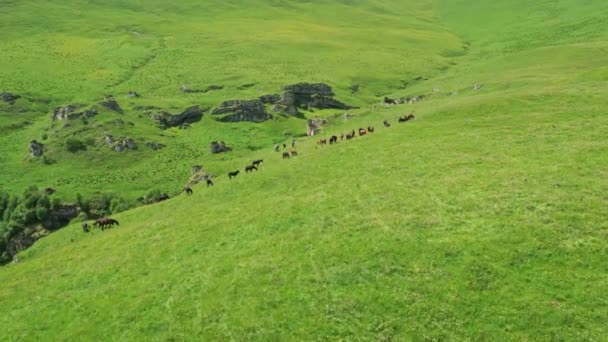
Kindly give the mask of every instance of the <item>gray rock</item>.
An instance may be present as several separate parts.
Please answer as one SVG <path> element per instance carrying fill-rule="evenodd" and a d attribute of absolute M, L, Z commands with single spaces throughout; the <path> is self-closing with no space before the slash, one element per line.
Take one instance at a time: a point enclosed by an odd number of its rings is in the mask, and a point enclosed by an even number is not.
<path fill-rule="evenodd" d="M 4 93 L 0 93 L 0 100 L 4 102 L 8 103 L 12 105 L 14 104 L 16 100 L 17 100 L 22 97 L 21 96 L 14 94 L 6 92 L 2 92 Z"/>
<path fill-rule="evenodd" d="M 182 126 L 185 124 L 190 124 L 201 120 L 204 111 L 198 106 L 193 106 L 188 108 L 181 113 L 176 115 L 172 115 L 169 113 L 164 111 L 156 112 L 149 114 L 150 118 L 158 122 L 158 124 L 161 128 L 166 129 L 171 127 L 175 127 Z"/>
<path fill-rule="evenodd" d="M 32 140 L 29 145 L 29 149 L 30 155 L 34 157 L 38 157 L 42 156 L 44 149 L 44 145 L 40 143 L 35 140 Z"/>
<path fill-rule="evenodd" d="M 104 100 L 100 102 L 100 105 L 108 109 L 122 114 L 123 112 L 122 108 L 120 106 L 113 96 L 107 96 Z"/>
<path fill-rule="evenodd" d="M 220 153 L 231 151 L 232 151 L 232 148 L 227 146 L 226 145 L 223 141 L 214 141 L 210 143 L 210 149 L 211 153 L 215 154 Z"/>
<path fill-rule="evenodd" d="M 65 120 L 75 119 L 83 115 L 82 113 L 77 113 L 76 111 L 78 110 L 79 106 L 80 105 L 71 104 L 61 107 L 57 107 L 54 111 L 52 115 L 52 118 L 54 121 Z"/>
<path fill-rule="evenodd" d="M 309 119 L 311 120 L 307 120 L 307 134 L 308 136 L 312 136 L 316 135 L 321 128 L 325 125 L 327 124 L 327 120 L 323 119 Z"/>
<path fill-rule="evenodd" d="M 331 87 L 326 84 L 322 83 L 299 83 L 297 84 L 289 85 L 284 87 L 284 90 L 291 92 L 297 95 L 297 96 L 308 95 L 334 96 L 334 94 Z"/>
<path fill-rule="evenodd" d="M 138 98 L 142 96 L 138 93 L 134 91 L 129 91 L 127 95 L 128 97 L 133 98 Z"/>
<path fill-rule="evenodd" d="M 191 171 L 193 174 L 196 173 L 201 172 L 203 170 L 203 166 L 201 165 L 194 165 L 193 167 L 192 165 Z"/>
<path fill-rule="evenodd" d="M 123 152 L 126 148 L 125 146 L 121 144 L 118 144 L 112 147 L 112 149 L 116 152 Z"/>
<path fill-rule="evenodd" d="M 283 106 L 283 111 L 290 115 L 298 115 L 298 108 L 305 108 L 311 112 L 313 108 L 322 109 L 352 109 L 353 107 L 345 104 L 333 98 L 334 94 L 330 86 L 322 83 L 317 83 L 313 84 L 307 83 L 299 83 L 284 87 L 285 92 L 277 103 Z"/>
<path fill-rule="evenodd" d="M 238 122 L 242 121 L 257 122 L 262 122 L 271 118 L 272 116 L 266 112 L 264 105 L 261 100 L 232 100 L 223 102 L 210 113 L 213 115 L 226 115 L 217 121 L 226 122 Z"/>

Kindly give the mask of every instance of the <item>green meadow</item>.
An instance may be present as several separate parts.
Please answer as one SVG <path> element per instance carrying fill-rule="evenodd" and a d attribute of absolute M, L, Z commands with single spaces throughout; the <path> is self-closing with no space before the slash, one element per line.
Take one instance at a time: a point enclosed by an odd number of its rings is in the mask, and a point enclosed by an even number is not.
<path fill-rule="evenodd" d="M 225 1 L 76 1 L 8 1 L 0 1 L 0 89 L 23 96 L 12 105 L 0 101 L 0 189 L 15 194 L 32 185 L 57 188 L 57 197 L 73 202 L 78 194 L 112 193 L 131 201 L 153 188 L 171 193 L 171 200 L 113 214 L 121 226 L 84 234 L 78 221 L 49 235 L 18 255 L 19 262 L 0 267 L 0 323 L 3 340 L 143 340 L 176 341 L 221 340 L 482 340 L 605 341 L 608 312 L 608 210 L 608 4 L 598 0 L 484 1 L 479 0 Z M 251 99 L 281 91 L 283 86 L 299 82 L 322 82 L 331 85 L 339 100 L 357 106 L 346 121 L 342 111 L 319 110 L 296 117 L 273 113 L 273 119 L 263 123 L 221 123 L 208 113 L 188 129 L 161 130 L 135 107 L 155 105 L 176 114 L 195 104 L 207 110 L 228 99 Z M 53 108 L 71 103 L 93 106 L 109 93 L 115 96 L 125 114 L 104 110 L 92 119 L 52 123 Z M 178 195 L 197 163 L 216 176 L 214 187 L 194 186 L 192 196 Z M 316 140 L 373 124 L 376 132 L 331 146 L 318 146 Z M 116 153 L 103 143 L 104 132 L 132 137 L 141 145 L 138 150 Z M 298 156 L 284 161 L 272 146 L 297 139 Z M 305 137 L 306 118 L 328 118 L 321 136 Z M 44 143 L 46 160 L 28 157 L 27 145 L 34 138 Z M 398 98 L 425 95 L 419 103 L 381 106 L 382 97 Z M 84 152 L 69 153 L 64 144 L 69 137 L 91 141 Z M 224 140 L 234 151 L 212 156 L 207 145 L 213 140 Z M 265 159 L 259 170 L 247 175 L 242 169 L 254 159 Z M 223 88 L 202 93 L 183 93 L 179 88 L 203 89 L 215 85 Z M 168 145 L 157 152 L 143 147 L 145 140 Z M 400 124 L 396 118 L 412 111 L 416 119 Z M 239 168 L 242 174 L 231 180 L 224 174 Z M 127 91 L 137 91 L 141 98 L 127 98 Z"/>

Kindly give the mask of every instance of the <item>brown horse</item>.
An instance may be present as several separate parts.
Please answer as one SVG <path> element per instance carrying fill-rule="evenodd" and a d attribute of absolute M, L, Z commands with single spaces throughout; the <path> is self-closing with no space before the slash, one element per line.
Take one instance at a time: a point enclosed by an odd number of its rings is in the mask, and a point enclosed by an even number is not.
<path fill-rule="evenodd" d="M 252 172 L 253 170 L 257 171 L 258 170 L 256 166 L 252 165 L 250 165 L 245 167 L 245 172 L 248 173 Z"/>
<path fill-rule="evenodd" d="M 95 221 L 94 225 L 99 227 L 102 231 L 106 229 L 107 228 L 111 227 L 114 225 L 119 225 L 119 222 L 113 219 L 109 218 L 102 218 Z"/>
<path fill-rule="evenodd" d="M 368 131 L 369 133 L 373 133 L 375 129 L 374 128 L 373 126 L 368 126 L 367 132 Z"/>
<path fill-rule="evenodd" d="M 317 144 L 322 145 L 328 144 L 327 143 L 327 139 L 320 139 L 317 143 Z"/>
<path fill-rule="evenodd" d="M 237 177 L 240 171 L 241 170 L 236 170 L 238 171 L 229 172 L 228 175 L 229 179 L 232 179 L 233 177 Z"/>
<path fill-rule="evenodd" d="M 388 120 L 385 119 L 383 122 L 383 125 L 386 127 L 390 127 L 391 125 Z"/>
<path fill-rule="evenodd" d="M 363 136 L 366 135 L 367 131 L 365 129 L 361 128 L 360 127 L 358 131 L 359 135 L 359 136 Z"/>
<path fill-rule="evenodd" d="M 252 163 L 252 165 L 257 166 L 255 167 L 259 166 L 259 164 L 263 163 L 263 159 L 258 159 L 260 160 L 254 160 Z"/>
<path fill-rule="evenodd" d="M 293 149 L 290 151 L 292 157 L 293 156 L 297 156 L 298 154 L 296 150 L 294 149 Z"/>

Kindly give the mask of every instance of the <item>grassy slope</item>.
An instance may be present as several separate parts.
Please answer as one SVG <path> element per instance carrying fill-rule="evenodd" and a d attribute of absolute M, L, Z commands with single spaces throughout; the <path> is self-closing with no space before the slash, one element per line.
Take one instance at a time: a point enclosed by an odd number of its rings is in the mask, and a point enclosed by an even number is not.
<path fill-rule="evenodd" d="M 377 339 L 600 339 L 607 334 L 604 322 L 608 314 L 606 269 L 608 145 L 605 140 L 606 114 L 606 24 L 601 21 L 608 8 L 599 2 L 543 1 L 532 7 L 505 0 L 490 6 L 470 1 L 439 2 L 437 17 L 472 46 L 470 55 L 456 58 L 453 68 L 431 81 L 396 94 L 414 94 L 440 88 L 431 100 L 409 107 L 397 107 L 363 115 L 351 122 L 335 124 L 328 133 L 379 122 L 413 109 L 419 116 L 414 122 L 378 130 L 374 135 L 318 150 L 311 140 L 302 144 L 299 158 L 285 161 L 267 150 L 208 165 L 219 172 L 262 156 L 267 161 L 259 173 L 232 180 L 218 179 L 215 189 L 195 188 L 195 194 L 119 215 L 120 229 L 83 236 L 75 225 L 48 237 L 21 255 L 23 262 L 0 270 L 1 324 L 13 339 L 108 339 L 187 339 L 195 334 L 209 338 L 308 339 L 342 338 Z M 470 90 L 473 83 L 485 84 L 479 92 Z"/>
<path fill-rule="evenodd" d="M 283 85 L 302 81 L 325 82 L 333 86 L 340 100 L 363 107 L 398 86 L 402 80 L 411 80 L 419 75 L 429 76 L 446 67 L 450 51 L 462 51 L 462 44 L 456 36 L 440 26 L 434 7 L 412 1 L 396 4 L 390 1 L 327 2 L 313 1 L 302 3 L 253 1 L 245 5 L 222 1 L 182 1 L 178 4 L 167 4 L 163 1 L 109 1 L 96 5 L 88 1 L 71 1 L 69 5 L 58 1 L 6 1 L 0 14 L 3 39 L 0 43 L 0 88 L 27 96 L 37 107 L 23 99 L 19 103 L 27 113 L 3 113 L 8 106 L 0 107 L 1 122 L 22 123 L 29 118 L 26 129 L 8 130 L 0 138 L 0 187 L 15 192 L 33 184 L 43 187 L 51 186 L 59 190 L 58 196 L 70 200 L 76 192 L 87 193 L 104 190 L 120 192 L 134 198 L 160 183 L 167 192 L 181 189 L 192 165 L 213 163 L 222 158 L 208 155 L 208 143 L 219 138 L 240 151 L 264 148 L 305 132 L 305 122 L 300 119 L 280 120 L 267 124 L 220 124 L 207 117 L 187 131 L 174 130 L 163 132 L 133 107 L 140 105 L 156 105 L 177 113 L 194 104 L 210 108 L 227 99 L 257 97 L 263 94 L 278 93 Z M 84 126 L 78 119 L 70 128 L 62 128 L 63 122 L 49 127 L 49 114 L 54 107 L 68 103 L 95 104 L 104 94 L 115 94 L 126 115 L 104 112 Z M 111 152 L 103 143 L 103 131 L 134 137 L 141 149 L 125 156 Z M 27 159 L 27 142 L 49 134 L 47 157 L 57 162 L 51 166 Z M 94 139 L 97 144 L 86 152 L 74 155 L 65 152 L 62 143 L 70 136 Z M 220 84 L 224 89 L 203 94 L 184 94 L 179 90 L 183 84 L 197 90 Z M 168 149 L 155 153 L 142 145 L 149 140 L 168 144 Z M 134 89 L 144 96 L 140 99 L 128 99 L 125 93 Z M 120 127 L 112 123 L 118 117 L 136 126 Z M 355 83 L 362 85 L 357 97 L 350 94 L 349 87 Z M 256 85 L 247 89 L 238 88 L 251 82 Z M 309 116 L 323 116 L 329 113 L 316 113 Z M 333 19 L 340 12 L 341 21 Z M 400 13 L 411 13 L 405 19 Z"/>

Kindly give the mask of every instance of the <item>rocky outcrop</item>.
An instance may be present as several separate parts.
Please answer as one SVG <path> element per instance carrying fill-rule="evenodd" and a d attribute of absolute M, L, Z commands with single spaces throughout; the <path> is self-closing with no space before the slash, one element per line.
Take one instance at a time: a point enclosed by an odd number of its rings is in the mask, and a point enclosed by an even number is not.
<path fill-rule="evenodd" d="M 215 154 L 220 153 L 231 151 L 232 151 L 232 148 L 227 146 L 226 145 L 223 141 L 214 141 L 210 143 L 210 149 L 211 153 Z"/>
<path fill-rule="evenodd" d="M 52 120 L 56 121 L 67 120 L 73 120 L 82 117 L 89 118 L 97 115 L 98 113 L 95 108 L 88 109 L 81 112 L 76 111 L 80 108 L 80 105 L 71 104 L 61 107 L 57 107 L 53 112 L 52 116 Z"/>
<path fill-rule="evenodd" d="M 35 140 L 32 140 L 29 145 L 29 151 L 31 156 L 34 157 L 38 157 L 42 156 L 44 149 L 44 145 L 40 143 Z"/>
<path fill-rule="evenodd" d="M 174 115 L 164 111 L 150 113 L 149 117 L 157 122 L 159 126 L 163 129 L 174 127 L 183 126 L 186 124 L 190 124 L 201 120 L 203 116 L 203 110 L 198 106 L 193 106 L 188 108 L 180 114 Z"/>
<path fill-rule="evenodd" d="M 223 102 L 210 113 L 213 115 L 225 115 L 217 121 L 228 122 L 238 122 L 242 121 L 257 122 L 262 122 L 271 118 L 271 115 L 266 112 L 264 105 L 261 100 L 232 100 Z"/>
<path fill-rule="evenodd" d="M 126 150 L 136 150 L 138 147 L 134 140 L 130 138 L 120 138 L 122 139 L 118 139 L 118 142 L 111 148 L 116 152 L 122 152 Z"/>
<path fill-rule="evenodd" d="M 108 109 L 122 114 L 123 112 L 122 108 L 120 106 L 113 96 L 109 95 L 111 96 L 107 96 L 104 100 L 100 102 L 100 105 Z"/>
<path fill-rule="evenodd" d="M 297 115 L 300 109 L 312 110 L 313 108 L 322 109 L 350 109 L 354 107 L 345 104 L 335 99 L 331 87 L 323 83 L 299 83 L 284 87 L 285 92 L 275 104 L 273 109 L 291 115 Z"/>
<path fill-rule="evenodd" d="M 6 92 L 2 92 L 4 93 L 0 93 L 0 100 L 4 102 L 8 103 L 12 105 L 15 104 L 15 101 L 22 97 L 21 96 L 14 94 Z"/>

